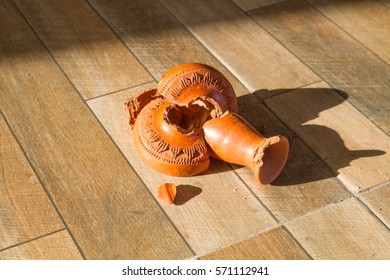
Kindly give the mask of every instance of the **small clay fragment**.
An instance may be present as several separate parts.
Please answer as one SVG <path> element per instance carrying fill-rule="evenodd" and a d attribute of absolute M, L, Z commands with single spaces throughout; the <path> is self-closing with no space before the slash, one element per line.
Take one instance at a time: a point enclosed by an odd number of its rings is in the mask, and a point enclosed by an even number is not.
<path fill-rule="evenodd" d="M 173 204 L 175 199 L 177 190 L 176 189 L 176 185 L 172 183 L 165 183 L 158 187 L 158 198 L 159 198 L 165 202 L 170 205 Z"/>

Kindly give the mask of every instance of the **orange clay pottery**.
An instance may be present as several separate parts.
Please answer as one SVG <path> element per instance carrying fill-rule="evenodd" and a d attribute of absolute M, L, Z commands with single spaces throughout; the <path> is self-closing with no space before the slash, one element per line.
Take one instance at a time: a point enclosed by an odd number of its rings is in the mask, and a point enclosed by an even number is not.
<path fill-rule="evenodd" d="M 205 140 L 211 149 L 214 157 L 221 159 L 227 162 L 246 166 L 251 168 L 258 182 L 262 184 L 268 184 L 275 180 L 282 170 L 287 160 L 289 149 L 289 143 L 286 137 L 282 136 L 275 136 L 267 138 L 258 133 L 253 127 L 237 114 L 231 112 L 227 112 L 218 118 L 207 121 L 203 126 Z"/>
<path fill-rule="evenodd" d="M 227 109 L 237 111 L 237 100 L 233 88 L 225 77 L 217 70 L 207 65 L 192 63 L 177 66 L 167 72 L 156 87 L 142 92 L 130 99 L 126 104 L 130 115 L 129 122 L 133 130 L 134 145 L 139 156 L 151 167 L 162 173 L 175 176 L 190 176 L 198 174 L 208 169 L 210 161 L 208 149 L 203 137 L 202 126 L 206 120 L 218 117 Z"/>
<path fill-rule="evenodd" d="M 192 101 L 186 106 L 182 106 L 170 103 L 162 98 L 156 98 L 146 105 L 139 114 L 135 122 L 133 129 L 133 139 L 136 150 L 141 158 L 150 166 L 156 170 L 162 173 L 175 176 L 192 176 L 200 173 L 208 169 L 210 161 L 208 149 L 203 137 L 203 133 L 201 129 L 204 122 L 212 117 L 221 115 L 220 107 L 214 108 L 213 103 L 199 98 Z"/>
<path fill-rule="evenodd" d="M 196 63 L 189 63 L 174 67 L 164 74 L 157 86 L 157 92 L 162 95 L 163 95 L 166 100 L 172 103 L 183 105 L 201 96 L 206 96 L 215 99 L 223 111 L 229 110 L 237 113 L 238 108 L 236 96 L 234 91 L 229 81 L 224 76 L 222 73 L 208 65 Z"/>
<path fill-rule="evenodd" d="M 258 181 L 263 184 L 267 184 L 273 181 L 280 173 L 287 159 L 289 147 L 288 140 L 282 136 L 276 136 L 269 138 L 265 138 L 235 113 L 239 110 L 234 90 L 228 80 L 217 70 L 207 65 L 196 63 L 189 63 L 177 66 L 165 73 L 156 87 L 140 93 L 129 100 L 126 104 L 130 115 L 129 122 L 133 130 L 133 139 L 136 150 L 139 155 L 149 166 L 162 173 L 175 176 L 192 176 L 203 172 L 208 169 L 210 162 L 210 156 L 232 163 L 244 165 L 251 167 Z"/>
<path fill-rule="evenodd" d="M 176 185 L 172 183 L 165 183 L 161 185 L 160 185 L 158 189 L 158 198 L 159 198 L 165 202 L 170 205 L 173 204 L 177 193 Z"/>

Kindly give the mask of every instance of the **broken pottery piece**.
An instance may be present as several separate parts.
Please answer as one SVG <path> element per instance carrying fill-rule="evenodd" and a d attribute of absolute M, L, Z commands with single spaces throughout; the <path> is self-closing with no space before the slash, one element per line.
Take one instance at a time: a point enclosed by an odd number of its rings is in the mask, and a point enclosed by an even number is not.
<path fill-rule="evenodd" d="M 138 116 L 144 107 L 159 96 L 157 93 L 157 88 L 152 88 L 138 94 L 132 98 L 128 100 L 125 104 L 126 105 L 129 112 L 129 123 L 132 129 Z"/>
<path fill-rule="evenodd" d="M 222 73 L 210 66 L 204 64 L 194 63 L 187 63 L 174 67 L 165 73 L 157 86 L 157 92 L 165 98 L 169 102 L 182 105 L 187 103 L 201 96 L 207 96 L 216 100 L 223 111 L 229 110 L 234 112 L 238 112 L 238 108 L 236 96 L 232 86 Z"/>
<path fill-rule="evenodd" d="M 173 204 L 176 196 L 177 191 L 176 189 L 176 185 L 172 183 L 165 183 L 158 187 L 158 198 L 159 198 L 165 202 L 170 205 Z"/>
<path fill-rule="evenodd" d="M 232 112 L 227 112 L 220 117 L 207 121 L 203 126 L 205 140 L 212 151 L 212 156 L 227 162 L 242 165 L 249 167 L 253 170 L 255 177 L 260 184 L 268 184 L 275 180 L 282 170 L 287 160 L 289 149 L 289 143 L 286 137 L 280 135 L 267 138 L 263 136 L 240 116 Z"/>
<path fill-rule="evenodd" d="M 130 115 L 129 122 L 133 130 L 134 145 L 139 156 L 151 167 L 162 173 L 175 176 L 192 176 L 207 170 L 210 162 L 208 150 L 203 138 L 202 126 L 205 121 L 220 116 L 224 111 L 229 110 L 237 111 L 237 100 L 233 88 L 225 77 L 218 70 L 203 64 L 190 63 L 177 66 L 168 71 L 162 78 L 157 87 L 140 93 L 129 100 L 126 104 Z"/>
<path fill-rule="evenodd" d="M 130 125 L 133 129 L 134 146 L 141 159 L 154 169 L 162 173 L 174 176 L 191 176 L 204 172 L 209 168 L 210 156 L 232 163 L 248 166 L 252 169 L 258 181 L 264 185 L 274 181 L 283 168 L 287 159 L 289 148 L 288 140 L 283 136 L 265 137 L 260 134 L 243 119 L 236 114 L 238 108 L 236 95 L 229 81 L 217 70 L 207 65 L 196 63 L 189 63 L 177 66 L 165 73 L 156 87 L 140 93 L 129 100 L 126 104 L 130 116 L 129 121 Z"/>
<path fill-rule="evenodd" d="M 208 148 L 203 138 L 201 128 L 204 122 L 213 116 L 217 117 L 222 113 L 219 107 L 215 108 L 212 103 L 202 99 L 195 99 L 185 106 L 174 105 L 161 98 L 156 98 L 146 105 L 139 114 L 135 122 L 133 129 L 133 139 L 136 150 L 139 155 L 149 166 L 162 173 L 174 176 L 192 176 L 201 173 L 208 169 L 210 162 Z"/>

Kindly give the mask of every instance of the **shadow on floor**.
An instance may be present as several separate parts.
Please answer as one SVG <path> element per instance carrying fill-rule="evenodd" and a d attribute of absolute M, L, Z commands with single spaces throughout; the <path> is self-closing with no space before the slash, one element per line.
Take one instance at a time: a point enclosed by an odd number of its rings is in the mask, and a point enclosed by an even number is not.
<path fill-rule="evenodd" d="M 239 113 L 261 133 L 270 136 L 279 134 L 284 135 L 289 139 L 290 145 L 290 151 L 289 158 L 285 167 L 281 174 L 271 185 L 282 186 L 300 184 L 316 181 L 333 177 L 338 176 L 338 170 L 349 165 L 351 161 L 361 158 L 383 155 L 384 151 L 372 149 L 356 150 L 351 150 L 347 148 L 343 140 L 335 130 L 325 126 L 306 123 L 317 118 L 321 112 L 345 102 L 349 95 L 344 92 L 338 91 L 338 95 L 334 89 L 320 88 L 309 88 L 280 93 L 287 90 L 280 89 L 272 91 L 261 90 L 238 98 L 240 111 Z M 288 127 L 282 123 L 277 115 L 273 113 L 265 103 L 259 96 L 277 96 L 281 101 L 287 93 L 289 99 L 294 98 L 294 94 L 299 94 L 300 100 L 306 100 L 308 104 L 302 104 L 302 112 L 297 116 L 292 116 L 288 123 L 302 134 L 308 136 L 318 143 L 322 141 L 327 141 L 332 144 L 322 146 L 319 144 L 316 146 L 328 150 L 321 150 L 321 155 L 327 154 L 327 157 L 320 158 Z M 287 102 L 283 102 L 279 105 L 279 110 L 284 110 L 283 106 L 295 106 Z M 321 101 L 315 100 L 321 94 Z M 330 163 L 329 166 L 325 163 Z"/>
<path fill-rule="evenodd" d="M 182 205 L 189 201 L 191 199 L 198 195 L 202 192 L 202 189 L 201 188 L 190 185 L 178 185 L 176 188 L 176 196 L 174 202 L 175 205 Z"/>

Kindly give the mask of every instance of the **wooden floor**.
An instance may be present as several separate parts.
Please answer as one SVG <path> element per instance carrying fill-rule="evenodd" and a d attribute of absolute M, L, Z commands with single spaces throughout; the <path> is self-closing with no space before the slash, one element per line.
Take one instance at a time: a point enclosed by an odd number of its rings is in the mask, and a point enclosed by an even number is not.
<path fill-rule="evenodd" d="M 117 1 L 101 0 L 0 0 L 0 170 L 0 259 L 390 259 L 390 1 L 282 0 L 121 0 Z M 188 178 L 176 178 L 157 173 L 140 160 L 134 150 L 124 102 L 142 90 L 155 86 L 163 73 L 173 66 L 187 62 L 199 62 L 209 64 L 223 72 L 231 82 L 238 96 L 240 112 L 248 121 L 269 135 L 284 134 L 290 139 L 291 151 L 287 165 L 280 177 L 271 185 L 259 186 L 249 169 L 214 160 L 206 174 Z M 170 206 L 157 198 L 157 187 L 166 181 L 179 185 L 180 202 Z"/>

